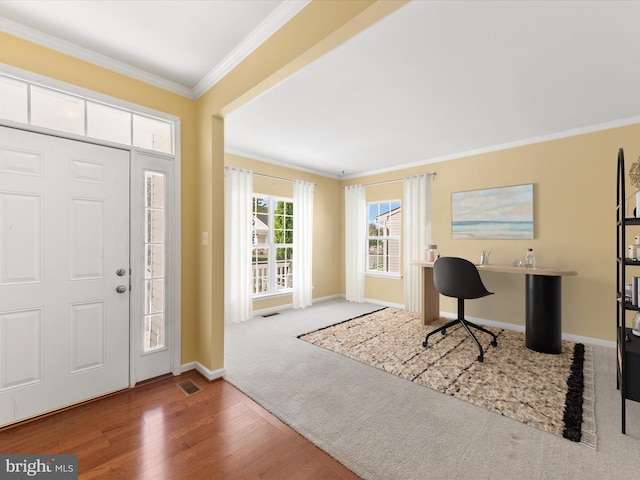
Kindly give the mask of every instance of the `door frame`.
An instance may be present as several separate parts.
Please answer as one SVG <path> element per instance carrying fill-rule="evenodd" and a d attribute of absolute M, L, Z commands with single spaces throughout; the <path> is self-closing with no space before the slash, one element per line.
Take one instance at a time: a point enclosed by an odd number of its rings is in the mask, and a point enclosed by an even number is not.
<path fill-rule="evenodd" d="M 172 155 L 112 142 L 99 140 L 69 133 L 12 121 L 0 118 L 0 125 L 52 136 L 129 151 L 131 160 L 129 176 L 130 182 L 130 194 L 133 199 L 133 179 L 138 167 L 137 157 L 139 153 L 160 157 L 171 161 L 172 166 L 173 212 L 172 218 L 168 219 L 167 230 L 172 246 L 167 254 L 167 261 L 172 267 L 172 272 L 167 277 L 167 304 L 169 308 L 172 356 L 171 373 L 176 376 L 182 373 L 181 336 L 182 319 L 181 314 L 181 288 L 182 283 L 181 250 L 181 123 L 178 117 L 73 85 L 0 63 L 0 71 L 17 76 L 28 82 L 37 83 L 50 88 L 57 88 L 87 99 L 95 100 L 139 113 L 153 116 L 172 122 L 174 126 L 174 154 Z M 131 334 L 131 329 L 136 319 L 133 318 L 133 302 L 130 302 L 129 314 L 130 328 L 130 352 L 129 383 L 130 387 L 135 386 L 135 365 L 133 355 L 137 348 L 135 336 Z M 131 209 L 134 202 L 130 202 L 130 246 L 137 242 L 143 241 L 145 236 L 135 238 L 133 231 L 144 233 L 141 225 L 134 225 L 132 221 Z M 130 247 L 130 265 L 134 265 L 133 260 L 140 262 L 142 258 L 133 258 L 134 249 Z"/>

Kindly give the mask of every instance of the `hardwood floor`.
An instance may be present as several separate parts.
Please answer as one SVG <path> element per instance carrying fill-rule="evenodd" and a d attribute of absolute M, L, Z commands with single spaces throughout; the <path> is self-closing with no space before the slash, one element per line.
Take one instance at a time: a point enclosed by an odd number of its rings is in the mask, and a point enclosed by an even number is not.
<path fill-rule="evenodd" d="M 24 454 L 66 453 L 79 454 L 79 479 L 190 479 L 355 479 L 359 477 L 280 421 L 224 380 L 209 382 L 193 371 L 177 377 L 169 377 L 55 414 L 0 431 L 0 452 Z M 202 390 L 187 397 L 176 384 L 190 380 Z"/>

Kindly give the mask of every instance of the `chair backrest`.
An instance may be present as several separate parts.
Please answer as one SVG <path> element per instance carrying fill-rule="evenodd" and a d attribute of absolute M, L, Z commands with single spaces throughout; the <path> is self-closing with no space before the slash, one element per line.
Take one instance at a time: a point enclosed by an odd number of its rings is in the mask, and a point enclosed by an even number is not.
<path fill-rule="evenodd" d="M 466 259 L 454 257 L 440 257 L 434 264 L 433 270 L 434 282 L 436 289 L 442 294 L 446 296 L 463 299 L 471 299 L 484 297 L 493 293 L 486 289 L 474 264 Z"/>

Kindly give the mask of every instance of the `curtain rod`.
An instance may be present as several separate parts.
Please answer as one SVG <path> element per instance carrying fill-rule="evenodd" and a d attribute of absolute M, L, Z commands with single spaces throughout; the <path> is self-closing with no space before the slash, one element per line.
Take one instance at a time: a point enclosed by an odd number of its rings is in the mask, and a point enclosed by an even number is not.
<path fill-rule="evenodd" d="M 376 182 L 361 185 L 365 187 L 381 185 L 391 183 L 400 182 L 404 180 L 404 178 L 399 178 L 401 179 L 396 179 L 384 181 Z M 427 172 L 419 175 L 424 175 L 435 178 L 437 176 L 437 172 Z"/>
<path fill-rule="evenodd" d="M 259 173 L 254 172 L 253 175 L 276 180 L 289 182 L 294 184 L 294 180 L 284 178 L 265 174 Z M 317 184 L 313 183 L 314 187 L 315 187 L 319 186 Z"/>

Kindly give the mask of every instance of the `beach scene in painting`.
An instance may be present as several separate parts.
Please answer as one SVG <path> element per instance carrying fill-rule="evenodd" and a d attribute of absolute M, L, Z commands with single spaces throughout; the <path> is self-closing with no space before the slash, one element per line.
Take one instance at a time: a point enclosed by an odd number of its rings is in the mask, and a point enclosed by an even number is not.
<path fill-rule="evenodd" d="M 452 193 L 452 239 L 482 238 L 503 239 L 532 239 L 534 234 L 533 227 L 533 184 Z"/>

